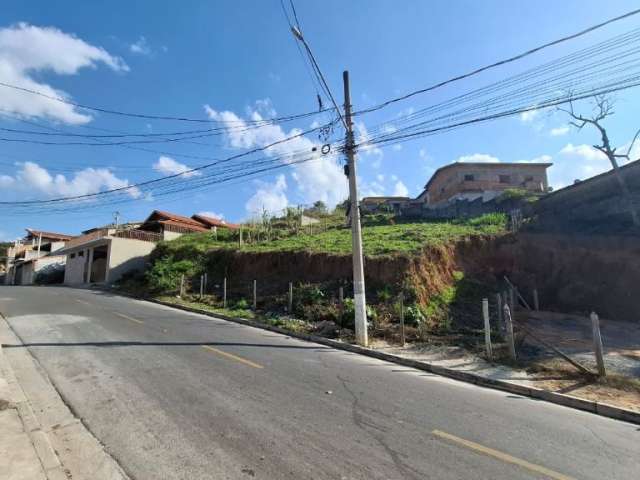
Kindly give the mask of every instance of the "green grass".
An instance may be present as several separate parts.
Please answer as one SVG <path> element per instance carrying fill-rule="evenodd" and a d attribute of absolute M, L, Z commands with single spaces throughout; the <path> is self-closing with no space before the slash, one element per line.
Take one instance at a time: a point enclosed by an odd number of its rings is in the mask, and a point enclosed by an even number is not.
<path fill-rule="evenodd" d="M 473 219 L 448 222 L 434 222 L 404 223 L 393 225 L 375 225 L 363 227 L 363 242 L 365 256 L 378 256 L 402 253 L 414 253 L 426 246 L 442 244 L 468 236 L 477 234 L 494 235 L 504 233 L 506 229 L 506 217 L 501 214 L 488 214 Z M 346 228 L 336 228 L 320 233 L 295 235 L 270 241 L 243 245 L 241 250 L 248 252 L 306 251 L 315 253 L 346 254 L 351 253 L 351 230 Z M 238 249 L 238 243 L 234 241 L 214 240 L 210 234 L 190 234 L 166 243 L 164 246 L 167 251 L 186 249 L 197 252 L 203 252 L 213 249 Z"/>
<path fill-rule="evenodd" d="M 234 318 L 238 318 L 252 320 L 262 323 L 286 329 L 295 332 L 309 332 L 313 329 L 311 324 L 302 320 L 288 317 L 260 314 L 249 309 L 229 307 L 231 308 L 224 308 L 192 300 L 184 299 L 173 296 L 156 296 L 156 300 L 171 304 L 184 306 L 200 310 L 204 312 L 221 315 Z"/>

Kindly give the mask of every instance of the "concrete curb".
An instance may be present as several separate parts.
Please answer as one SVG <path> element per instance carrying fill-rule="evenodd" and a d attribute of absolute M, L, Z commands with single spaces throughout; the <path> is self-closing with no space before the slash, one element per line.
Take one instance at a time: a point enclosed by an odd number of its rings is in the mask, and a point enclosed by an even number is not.
<path fill-rule="evenodd" d="M 507 381 L 487 378 L 475 374 L 398 356 L 314 335 L 294 332 L 278 327 L 246 319 L 228 316 L 201 309 L 171 303 L 149 298 L 142 298 L 113 290 L 109 291 L 120 295 L 181 310 L 217 318 L 240 324 L 274 332 L 300 339 L 390 362 L 476 385 L 542 400 L 568 407 L 585 411 L 599 415 L 640 425 L 640 413 L 607 404 L 584 399 L 537 388 L 513 383 Z"/>
<path fill-rule="evenodd" d="M 8 384 L 9 389 L 13 388 L 16 391 L 13 396 L 20 398 L 13 402 L 26 434 L 29 438 L 42 468 L 45 477 L 50 480 L 62 480 L 67 478 L 59 458 L 47 435 L 43 430 L 34 413 L 21 387 L 18 383 L 12 368 L 8 361 L 4 356 L 2 345 L 0 343 L 0 373 L 5 372 L 8 377 L 6 380 Z M 0 312 L 0 320 L 6 321 L 5 317 Z"/>
<path fill-rule="evenodd" d="M 27 369 L 32 369 L 40 382 L 37 386 L 32 379 L 22 377 L 19 382 L 18 377 L 26 371 L 19 365 L 12 366 L 2 350 L 0 343 L 0 372 L 4 371 L 8 378 L 9 392 L 25 431 L 31 442 L 47 480 L 67 480 L 72 477 L 115 480 L 127 480 L 131 478 L 105 449 L 80 418 L 76 417 L 55 386 L 29 351 L 25 351 L 29 365 Z M 42 413 L 50 409 L 59 411 L 60 406 L 68 412 L 62 422 L 53 427 Z M 0 328 L 4 328 L 14 337 L 16 342 L 23 343 L 9 323 L 7 318 L 0 311 Z M 34 404 L 34 388 L 43 393 L 43 383 L 55 398 L 56 405 L 37 396 Z M 87 468 L 77 467 L 84 462 Z M 55 419 L 61 419 L 59 413 Z"/>

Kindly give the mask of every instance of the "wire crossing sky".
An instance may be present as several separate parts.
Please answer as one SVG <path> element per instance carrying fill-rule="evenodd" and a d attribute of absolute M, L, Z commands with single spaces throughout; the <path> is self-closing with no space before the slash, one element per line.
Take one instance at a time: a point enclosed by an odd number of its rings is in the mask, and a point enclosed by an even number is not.
<path fill-rule="evenodd" d="M 73 16 L 61 9 L 8 2 L 0 26 L 0 180 L 0 241 L 17 238 L 25 227 L 74 232 L 109 222 L 116 207 L 127 221 L 142 219 L 155 207 L 184 214 L 203 212 L 235 221 L 265 209 L 274 212 L 289 206 L 322 200 L 331 207 L 347 197 L 347 184 L 342 172 L 344 132 L 336 106 L 341 107 L 341 75 L 346 68 L 351 72 L 362 195 L 418 195 L 434 169 L 454 161 L 551 161 L 550 181 L 555 189 L 609 169 L 605 158 L 590 146 L 597 138 L 594 132 L 576 131 L 555 107 L 577 97 L 577 107 L 588 113 L 593 94 L 606 92 L 614 96 L 616 113 L 608 123 L 615 146 L 627 146 L 638 127 L 632 113 L 639 106 L 640 64 L 640 16 L 636 4 L 624 1 L 604 6 L 595 1 L 506 6 L 498 1 L 479 4 L 409 1 L 400 5 L 379 1 L 323 2 L 273 0 L 264 2 L 194 2 L 187 10 L 166 2 L 153 3 L 169 15 L 148 16 L 144 6 L 113 2 L 108 14 L 98 5 L 75 6 Z M 302 33 L 310 51 L 293 38 L 291 27 Z M 120 14 L 118 24 L 102 20 Z"/>

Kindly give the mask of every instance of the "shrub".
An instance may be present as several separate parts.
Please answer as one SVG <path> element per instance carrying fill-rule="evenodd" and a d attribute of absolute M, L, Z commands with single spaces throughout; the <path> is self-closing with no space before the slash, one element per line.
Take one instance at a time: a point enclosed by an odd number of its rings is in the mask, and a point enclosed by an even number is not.
<path fill-rule="evenodd" d="M 198 271 L 195 261 L 186 259 L 177 261 L 171 256 L 167 256 L 155 260 L 153 264 L 146 274 L 147 283 L 150 289 L 155 292 L 169 292 L 174 291 L 179 288 L 181 276 L 189 277 L 195 275 Z"/>
<path fill-rule="evenodd" d="M 409 326 L 419 326 L 425 323 L 425 317 L 420 308 L 416 303 L 405 308 L 405 314 L 404 316 L 405 320 L 405 324 Z"/>
<path fill-rule="evenodd" d="M 249 308 L 249 304 L 246 299 L 242 298 L 241 298 L 234 303 L 234 309 L 245 310 Z"/>

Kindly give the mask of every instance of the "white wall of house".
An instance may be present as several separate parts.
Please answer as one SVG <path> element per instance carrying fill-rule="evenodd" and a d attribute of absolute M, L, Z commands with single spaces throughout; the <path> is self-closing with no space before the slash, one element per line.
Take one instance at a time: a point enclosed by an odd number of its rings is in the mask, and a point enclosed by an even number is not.
<path fill-rule="evenodd" d="M 135 270 L 142 270 L 147 262 L 148 256 L 155 247 L 156 243 L 138 240 L 122 238 L 111 238 L 108 256 L 108 268 L 106 282 L 112 283 L 118 280 L 125 273 Z"/>
<path fill-rule="evenodd" d="M 165 229 L 163 232 L 163 239 L 166 241 L 172 240 L 177 238 L 183 235 L 183 233 L 170 231 Z"/>

